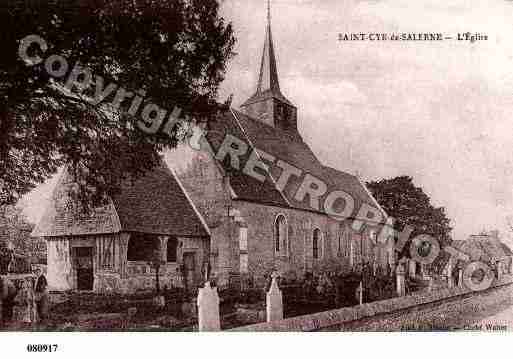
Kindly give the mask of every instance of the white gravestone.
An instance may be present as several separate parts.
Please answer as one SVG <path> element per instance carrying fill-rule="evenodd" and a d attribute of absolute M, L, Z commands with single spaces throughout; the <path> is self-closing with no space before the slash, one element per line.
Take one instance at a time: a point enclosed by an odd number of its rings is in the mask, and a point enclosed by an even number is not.
<path fill-rule="evenodd" d="M 358 288 L 359 304 L 362 305 L 363 303 L 363 283 L 361 280 Z"/>
<path fill-rule="evenodd" d="M 409 262 L 409 276 L 410 278 L 414 278 L 416 275 L 417 263 L 414 259 L 410 259 Z"/>
<path fill-rule="evenodd" d="M 278 275 L 274 272 L 271 277 L 272 277 L 272 281 L 269 290 L 266 295 L 266 304 L 267 318 L 267 322 L 277 321 L 283 319 L 283 306 L 282 293 L 277 284 L 277 279 Z"/>
<path fill-rule="evenodd" d="M 396 280 L 397 292 L 398 296 L 405 296 L 406 292 L 405 283 L 405 271 L 404 267 L 402 263 L 401 263 L 397 265 L 396 274 Z"/>
<path fill-rule="evenodd" d="M 212 288 L 210 283 L 211 282 L 207 281 L 204 287 L 199 289 L 197 301 L 198 309 L 199 327 L 199 331 L 220 331 L 220 315 L 219 306 L 220 302 L 216 287 Z"/>
<path fill-rule="evenodd" d="M 463 269 L 459 269 L 458 276 L 458 287 L 463 287 Z"/>
<path fill-rule="evenodd" d="M 453 288 L 454 286 L 454 282 L 452 272 L 453 270 L 451 261 L 450 260 L 447 266 L 447 272 L 448 288 Z"/>

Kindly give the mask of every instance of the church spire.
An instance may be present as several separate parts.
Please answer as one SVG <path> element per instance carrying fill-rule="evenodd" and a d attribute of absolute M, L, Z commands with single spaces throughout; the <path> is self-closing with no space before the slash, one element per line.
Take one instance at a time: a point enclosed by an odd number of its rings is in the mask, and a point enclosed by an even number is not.
<path fill-rule="evenodd" d="M 279 81 L 277 70 L 276 59 L 274 50 L 274 46 L 272 38 L 271 21 L 271 13 L 270 0 L 267 0 L 267 24 L 265 38 L 260 70 L 259 79 L 256 92 L 261 93 L 270 90 L 279 94 L 280 90 Z"/>
<path fill-rule="evenodd" d="M 259 121 L 280 129 L 297 133 L 297 109 L 281 92 L 279 82 L 275 52 L 271 28 L 271 13 L 270 0 L 267 0 L 267 21 L 265 39 L 258 80 L 255 93 L 241 105 L 242 111 L 247 115 Z"/>

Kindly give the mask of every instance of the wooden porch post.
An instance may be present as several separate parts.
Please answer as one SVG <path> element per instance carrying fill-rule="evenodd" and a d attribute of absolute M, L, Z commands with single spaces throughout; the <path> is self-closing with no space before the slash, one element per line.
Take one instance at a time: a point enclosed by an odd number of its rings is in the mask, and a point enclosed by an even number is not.
<path fill-rule="evenodd" d="M 127 278 L 127 254 L 128 244 L 130 237 L 130 233 L 121 233 L 120 236 L 119 241 L 120 241 L 119 245 L 120 249 L 119 254 L 120 258 L 119 259 L 119 265 L 120 263 L 119 271 L 122 279 Z"/>
<path fill-rule="evenodd" d="M 161 257 L 162 262 L 167 263 L 167 249 L 169 236 L 159 236 L 160 245 Z"/>

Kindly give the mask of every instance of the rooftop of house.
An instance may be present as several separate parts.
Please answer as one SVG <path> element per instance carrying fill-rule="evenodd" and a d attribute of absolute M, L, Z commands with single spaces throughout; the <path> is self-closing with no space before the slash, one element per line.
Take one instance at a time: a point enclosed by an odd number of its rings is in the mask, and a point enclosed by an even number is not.
<path fill-rule="evenodd" d="M 68 190 L 73 181 L 70 174 L 66 171 L 61 175 L 52 195 L 48 206 L 40 221 L 32 232 L 32 236 L 47 237 L 55 237 L 75 235 L 107 234 L 122 232 L 135 232 L 190 237 L 190 236 L 205 237 L 209 235 L 208 228 L 185 192 L 174 173 L 163 163 L 134 182 L 128 181 L 123 184 L 120 194 L 110 199 L 107 205 L 96 209 L 89 215 L 80 215 L 69 204 Z"/>
<path fill-rule="evenodd" d="M 473 261 L 478 260 L 485 262 L 493 262 L 502 260 L 513 255 L 512 250 L 497 237 L 485 234 L 481 234 L 479 235 L 471 235 L 465 240 L 457 240 L 452 242 L 451 246 L 456 249 L 469 256 Z"/>

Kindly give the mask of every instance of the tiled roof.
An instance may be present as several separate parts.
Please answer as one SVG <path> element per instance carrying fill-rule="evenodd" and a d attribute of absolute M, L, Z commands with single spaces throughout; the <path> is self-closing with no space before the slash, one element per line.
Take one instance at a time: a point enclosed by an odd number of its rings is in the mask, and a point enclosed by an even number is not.
<path fill-rule="evenodd" d="M 504 245 L 499 239 L 486 235 L 473 235 L 468 238 L 466 242 L 461 248 L 462 251 L 471 251 L 476 252 L 480 249 L 484 254 L 484 259 L 493 261 L 500 260 L 508 256 L 508 255 L 504 250 Z"/>
<path fill-rule="evenodd" d="M 487 235 L 472 235 L 466 240 L 459 240 L 451 242 L 451 246 L 461 252 L 469 256 L 472 261 L 494 262 L 505 258 L 512 255 L 511 249 L 498 239 Z"/>
<path fill-rule="evenodd" d="M 68 186 L 72 183 L 71 176 L 65 171 L 62 175 L 55 189 L 46 212 L 31 235 L 45 237 L 75 235 L 116 233 L 122 231 L 126 231 L 179 236 L 208 236 L 208 229 L 181 187 L 176 176 L 163 164 L 132 183 L 125 183 L 119 195 L 114 197 L 107 206 L 98 209 L 91 215 L 85 218 L 79 218 L 66 204 L 66 194 Z"/>
<path fill-rule="evenodd" d="M 355 201 L 354 217 L 364 202 L 382 211 L 382 210 L 356 176 L 328 167 L 322 164 L 296 131 L 284 131 L 273 127 L 251 118 L 240 112 L 232 110 L 220 117 L 218 121 L 212 124 L 207 137 L 216 153 L 224 137 L 228 133 L 243 141 L 258 152 L 264 152 L 276 157 L 276 161 L 281 160 L 321 180 L 328 185 L 328 193 L 337 190 L 343 190 L 352 196 Z M 231 184 L 238 198 L 302 209 L 311 210 L 308 196 L 301 202 L 297 201 L 294 197 L 303 179 L 292 176 L 282 194 L 278 189 L 276 183 L 282 172 L 281 168 L 275 165 L 270 166 L 266 181 L 262 183 L 245 174 L 240 170 L 231 169 L 227 160 L 222 164 L 227 172 L 231 174 Z M 249 156 L 250 150 L 241 160 L 243 165 Z M 321 198 L 322 203 L 327 195 Z"/>

